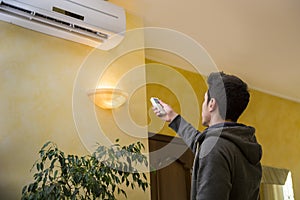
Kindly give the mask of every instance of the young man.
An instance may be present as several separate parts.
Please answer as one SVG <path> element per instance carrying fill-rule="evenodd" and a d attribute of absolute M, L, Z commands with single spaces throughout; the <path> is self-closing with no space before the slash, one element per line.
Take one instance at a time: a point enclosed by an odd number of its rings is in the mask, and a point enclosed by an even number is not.
<path fill-rule="evenodd" d="M 161 115 L 157 107 L 152 110 L 163 120 L 170 122 L 169 126 L 180 135 L 195 155 L 192 178 L 191 195 L 191 200 L 257 200 L 259 196 L 259 189 L 262 172 L 260 161 L 262 154 L 261 146 L 257 143 L 255 135 L 255 128 L 238 123 L 236 122 L 248 104 L 250 96 L 248 90 L 247 84 L 237 77 L 232 75 L 228 75 L 222 72 L 211 73 L 208 79 L 208 90 L 205 94 L 202 109 L 202 125 L 209 127 L 202 132 L 198 131 L 187 122 L 168 105 L 161 101 L 160 102 L 167 114 Z"/>

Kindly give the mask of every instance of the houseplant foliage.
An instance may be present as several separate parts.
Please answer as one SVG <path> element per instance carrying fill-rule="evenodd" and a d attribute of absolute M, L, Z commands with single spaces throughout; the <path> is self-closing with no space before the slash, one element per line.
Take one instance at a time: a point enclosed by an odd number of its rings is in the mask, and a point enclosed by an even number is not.
<path fill-rule="evenodd" d="M 34 163 L 33 167 L 36 171 L 33 176 L 35 181 L 23 187 L 22 192 L 22 200 L 37 199 L 45 199 L 49 200 L 56 199 L 102 199 L 115 200 L 117 194 L 123 195 L 127 198 L 126 192 L 122 189 L 126 186 L 134 189 L 137 187 L 145 191 L 149 185 L 145 173 L 139 173 L 134 166 L 137 164 L 144 166 L 148 166 L 147 158 L 140 152 L 144 148 L 143 144 L 139 142 L 121 147 L 117 139 L 115 144 L 109 147 L 102 146 L 98 144 L 97 148 L 93 154 L 84 156 L 67 155 L 62 151 L 58 149 L 57 145 L 50 141 L 44 144 L 39 153 L 39 159 Z"/>

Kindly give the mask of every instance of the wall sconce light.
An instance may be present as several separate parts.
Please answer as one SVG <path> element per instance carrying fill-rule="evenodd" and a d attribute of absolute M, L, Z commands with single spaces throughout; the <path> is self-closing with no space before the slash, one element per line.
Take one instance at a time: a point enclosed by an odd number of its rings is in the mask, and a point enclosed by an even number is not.
<path fill-rule="evenodd" d="M 128 94 L 125 92 L 119 89 L 111 88 L 98 88 L 89 92 L 88 91 L 88 95 L 93 102 L 98 106 L 104 109 L 114 109 L 119 107 L 125 103 L 128 97 Z"/>

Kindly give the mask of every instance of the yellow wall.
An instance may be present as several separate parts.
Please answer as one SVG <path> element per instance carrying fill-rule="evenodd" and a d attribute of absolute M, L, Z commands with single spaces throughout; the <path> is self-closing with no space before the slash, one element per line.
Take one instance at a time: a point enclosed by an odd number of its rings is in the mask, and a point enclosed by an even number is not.
<path fill-rule="evenodd" d="M 148 108 L 151 109 L 150 97 L 157 97 L 172 106 L 174 110 L 178 113 L 186 113 L 186 119 L 195 126 L 201 129 L 205 128 L 201 124 L 200 115 L 201 117 L 201 110 L 203 96 L 206 91 L 207 87 L 205 82 L 205 78 L 195 73 L 190 72 L 177 68 L 171 67 L 167 65 L 155 62 L 156 61 L 146 60 L 146 71 Z M 165 134 L 166 135 L 175 136 L 176 134 L 164 123 L 153 114 L 153 112 L 149 112 L 148 119 L 150 121 L 149 126 L 149 132 Z"/>
<path fill-rule="evenodd" d="M 129 36 L 115 49 L 108 52 L 99 51 L 80 44 L 49 36 L 0 21 L 0 92 L 1 96 L 0 103 L 0 170 L 0 193 L 1 199 L 20 199 L 22 187 L 33 180 L 32 175 L 29 170 L 34 162 L 38 157 L 38 150 L 46 141 L 51 140 L 58 144 L 61 149 L 67 153 L 86 155 L 90 150 L 84 140 L 90 133 L 90 129 L 80 129 L 80 122 L 74 122 L 72 106 L 75 85 L 83 97 L 82 108 L 86 107 L 95 109 L 95 118 L 103 128 L 103 132 L 113 143 L 116 138 L 120 138 L 121 144 L 135 142 L 134 136 L 123 133 L 122 129 L 116 124 L 111 111 L 106 111 L 95 108 L 86 95 L 87 90 L 95 88 L 99 84 L 117 85 L 126 91 L 129 83 L 117 83 L 118 79 L 125 74 L 132 68 L 144 64 L 144 51 L 134 51 L 118 58 L 117 55 L 128 45 L 139 42 L 143 44 L 143 35 L 139 34 L 134 37 Z M 132 97 L 125 107 L 132 107 L 131 104 L 135 104 L 134 109 L 129 110 L 133 121 L 138 124 L 146 125 L 146 105 L 145 101 L 146 91 L 144 86 L 133 93 Z M 148 189 L 145 193 L 139 190 L 128 190 L 128 199 L 150 199 L 150 193 Z M 132 15 L 127 14 L 127 28 L 131 29 L 142 25 L 141 20 Z M 108 68 L 101 61 L 113 58 L 115 56 L 116 58 Z M 139 79 L 145 83 L 145 72 Z M 94 74 L 88 75 L 92 72 L 103 75 L 95 78 Z M 85 119 L 84 123 L 89 123 L 90 119 Z M 143 135 L 148 135 L 145 128 Z M 85 112 L 74 114 L 79 116 Z M 146 139 L 144 142 L 147 148 Z"/>
<path fill-rule="evenodd" d="M 300 163 L 299 159 L 300 155 L 299 147 L 300 137 L 300 103 L 299 103 L 284 99 L 251 89 L 251 101 L 246 111 L 240 120 L 241 122 L 252 125 L 256 128 L 256 134 L 259 141 L 262 145 L 263 149 L 262 165 L 271 166 L 279 168 L 285 168 L 291 170 L 292 175 L 295 198 L 296 199 L 300 198 Z"/>
<path fill-rule="evenodd" d="M 263 153 L 262 164 L 264 165 L 287 169 L 291 170 L 293 179 L 295 198 L 297 200 L 300 196 L 300 163 L 299 159 L 300 155 L 299 151 L 300 133 L 300 103 L 290 101 L 251 89 L 251 99 L 248 107 L 241 117 L 239 122 L 256 127 L 257 132 L 256 133 L 258 140 L 262 145 L 263 149 Z M 196 105 L 186 102 L 178 101 L 177 96 L 182 94 L 171 93 L 170 88 L 166 88 L 164 85 L 152 84 L 148 84 L 147 89 L 147 96 L 148 100 L 152 96 L 157 96 L 172 106 L 177 112 L 181 113 L 182 109 L 186 107 L 191 109 Z M 197 94 L 197 97 L 199 101 L 199 109 L 201 109 L 202 100 L 207 87 L 204 79 L 198 74 L 173 67 L 173 72 L 177 71 L 182 74 L 191 85 Z M 146 68 L 147 76 L 147 81 L 155 76 L 157 80 L 157 76 L 161 77 L 162 80 L 169 79 L 174 83 L 174 87 L 178 87 L 185 96 L 186 88 L 181 80 L 180 81 L 169 74 L 164 73 L 165 70 L 160 70 L 158 74 L 155 65 L 151 60 L 146 60 L 148 64 Z M 150 131 L 168 135 L 175 135 L 175 133 L 168 128 L 167 125 L 156 119 L 150 115 L 148 119 L 152 121 L 149 128 Z M 194 112 L 190 112 L 192 116 L 184 115 L 183 116 L 192 120 L 197 117 Z M 203 126 L 198 126 L 199 130 L 203 130 Z M 166 65 L 159 67 L 163 69 Z M 152 106 L 148 103 L 149 108 Z"/>

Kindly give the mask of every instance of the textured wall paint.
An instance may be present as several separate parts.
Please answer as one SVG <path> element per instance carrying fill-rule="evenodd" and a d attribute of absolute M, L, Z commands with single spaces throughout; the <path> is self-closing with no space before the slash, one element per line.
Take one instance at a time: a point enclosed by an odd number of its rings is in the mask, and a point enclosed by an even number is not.
<path fill-rule="evenodd" d="M 0 34 L 0 56 L 1 69 L 0 78 L 0 91 L 1 95 L 0 104 L 1 115 L 0 122 L 0 147 L 1 169 L 0 176 L 1 180 L 0 191 L 1 197 L 9 199 L 19 199 L 20 197 L 22 186 L 32 179 L 32 175 L 29 171 L 32 165 L 37 158 L 37 153 L 42 144 L 48 140 L 52 140 L 59 144 L 64 150 L 83 153 L 85 151 L 78 139 L 72 118 L 72 87 L 76 72 L 85 56 L 89 53 L 90 48 L 56 38 L 51 37 L 6 23 L 0 22 L 1 29 Z"/>
<path fill-rule="evenodd" d="M 291 170 L 293 182 L 293 187 L 296 200 L 300 197 L 300 159 L 299 161 L 300 153 L 299 149 L 300 135 L 300 104 L 264 93 L 255 90 L 251 90 L 251 100 L 247 109 L 240 119 L 240 121 L 253 126 L 256 128 L 256 135 L 263 148 L 263 152 L 262 163 L 267 166 L 271 166 L 281 168 L 285 168 Z"/>
<path fill-rule="evenodd" d="M 1 114 L 0 119 L 0 193 L 1 199 L 20 199 L 22 187 L 33 179 L 29 170 L 34 162 L 38 157 L 38 150 L 46 141 L 51 140 L 57 143 L 59 147 L 67 153 L 85 155 L 88 151 L 80 139 L 80 133 L 77 132 L 72 111 L 72 93 L 77 74 L 84 61 L 94 49 L 83 45 L 46 35 L 0 21 L 0 110 Z M 114 76 L 116 80 L 132 68 L 138 65 L 144 64 L 144 51 L 133 52 L 134 56 L 129 55 L 120 60 L 115 62 L 120 68 L 112 67 L 107 76 Z M 138 123 L 146 125 L 146 104 L 144 100 L 146 95 L 146 88 L 140 88 L 131 100 L 133 104 L 137 101 L 135 109 L 132 113 L 134 119 L 138 119 Z M 110 124 L 105 125 L 111 127 L 110 131 L 114 131 L 112 140 L 120 137 L 122 143 L 130 143 L 134 141 L 131 137 L 123 133 L 113 122 L 112 113 L 95 108 L 99 120 L 104 119 L 110 120 Z M 128 198 L 133 199 L 150 199 L 150 191 L 143 192 L 139 190 L 128 190 Z M 142 25 L 141 20 L 127 13 L 127 28 L 131 29 Z M 120 46 L 109 52 L 98 51 L 97 55 L 101 58 L 112 54 L 116 54 L 124 47 Z M 98 81 L 84 79 L 87 85 Z M 131 38 L 124 43 L 137 42 Z M 96 70 L 99 63 L 92 63 Z M 145 72 L 142 78 L 145 84 Z M 85 103 L 92 104 L 88 99 Z M 140 34 L 141 42 L 144 37 Z M 148 142 L 144 141 L 146 146 Z M 95 87 L 97 85 L 89 85 Z M 92 88 L 84 88 L 87 90 Z"/>
<path fill-rule="evenodd" d="M 258 140 L 262 145 L 263 149 L 263 154 L 262 163 L 263 165 L 289 169 L 292 173 L 294 187 L 295 199 L 298 199 L 300 195 L 300 154 L 299 150 L 300 136 L 300 104 L 264 93 L 250 89 L 251 99 L 247 108 L 240 118 L 239 122 L 255 127 Z M 175 111 L 180 112 L 185 107 L 195 107 L 189 103 L 180 102 L 176 99 L 177 95 L 172 93 L 169 88 L 156 84 L 149 84 L 147 88 L 147 98 L 153 96 L 157 96 L 172 106 L 173 106 Z M 175 68 L 174 69 L 182 74 L 189 82 L 197 95 L 199 102 L 200 110 L 203 100 L 203 96 L 207 88 L 206 84 L 202 77 L 195 73 Z M 174 132 L 159 120 L 155 119 L 155 115 L 148 118 L 150 125 L 150 131 L 168 135 L 175 135 Z M 166 74 L 162 71 L 154 74 L 152 67 L 147 65 L 146 69 L 147 75 L 147 81 L 153 76 L 160 76 L 164 79 L 170 79 L 175 82 L 176 82 L 170 74 Z M 177 82 L 177 86 L 183 92 L 187 89 L 181 85 L 181 82 Z M 205 128 L 199 125 L 197 129 L 202 130 Z M 153 63 L 153 61 L 147 60 L 146 63 Z M 183 116 L 186 118 L 190 118 L 194 116 Z M 148 107 L 150 108 L 152 104 L 148 103 Z"/>
<path fill-rule="evenodd" d="M 201 115 L 201 110 L 203 96 L 207 89 L 206 83 L 203 77 L 198 75 L 198 74 L 183 70 L 179 68 L 171 68 L 164 64 L 160 64 L 154 61 L 146 60 L 146 70 L 147 90 L 148 108 L 150 109 L 152 105 L 149 100 L 153 96 L 158 98 L 172 106 L 177 113 L 187 112 L 187 115 L 185 116 L 189 122 L 198 127 L 202 130 L 204 128 L 199 120 Z M 168 124 L 164 123 L 159 119 L 150 111 L 148 116 L 149 124 L 149 132 L 159 133 L 167 135 L 175 136 L 174 131 L 168 128 Z M 159 81 L 157 83 L 152 81 L 154 79 Z M 179 103 L 179 98 L 181 98 Z"/>

